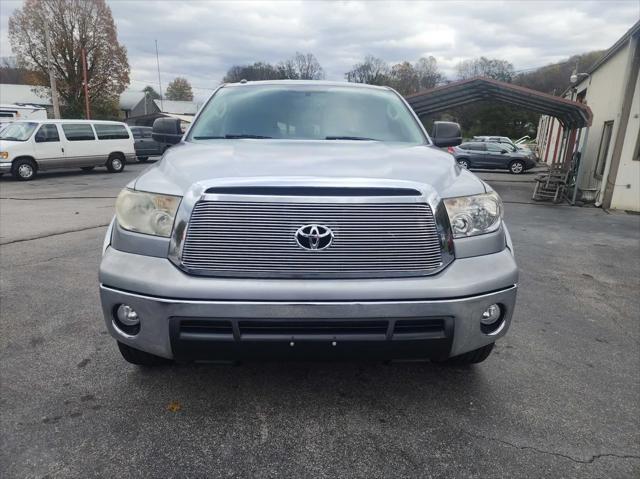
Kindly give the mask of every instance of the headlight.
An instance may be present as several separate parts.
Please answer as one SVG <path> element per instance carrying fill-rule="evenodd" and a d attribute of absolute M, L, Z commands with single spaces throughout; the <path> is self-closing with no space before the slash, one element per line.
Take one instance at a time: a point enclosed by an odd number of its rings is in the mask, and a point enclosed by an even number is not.
<path fill-rule="evenodd" d="M 169 237 L 172 230 L 176 212 L 182 197 L 154 194 L 124 188 L 120 193 L 116 201 L 116 215 L 119 225 L 123 228 L 135 232 L 165 237 Z"/>
<path fill-rule="evenodd" d="M 9 156 L 8 152 L 4 151 L 0 151 L 0 159 L 7 159 Z"/>
<path fill-rule="evenodd" d="M 503 214 L 503 207 L 502 202 L 498 194 L 494 192 L 470 196 L 445 199 L 444 201 L 450 221 L 454 238 L 458 238 L 478 235 L 491 232 L 497 230 L 500 226 Z"/>

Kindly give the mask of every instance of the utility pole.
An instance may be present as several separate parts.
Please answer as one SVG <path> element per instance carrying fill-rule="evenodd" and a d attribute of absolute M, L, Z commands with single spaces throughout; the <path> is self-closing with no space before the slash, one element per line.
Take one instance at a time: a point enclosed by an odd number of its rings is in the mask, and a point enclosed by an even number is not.
<path fill-rule="evenodd" d="M 60 119 L 60 113 L 58 95 L 56 85 L 55 73 L 54 72 L 52 57 L 50 41 L 48 24 L 45 19 L 44 25 L 45 39 L 47 54 L 47 58 L 49 74 L 51 95 L 52 102 L 53 108 L 54 118 Z"/>
<path fill-rule="evenodd" d="M 160 93 L 161 112 L 162 111 L 164 110 L 163 105 L 163 99 L 162 88 L 160 72 L 159 56 L 158 51 L 158 44 L 157 39 L 155 40 L 156 56 L 157 61 L 158 81 L 160 90 L 159 95 Z"/>
<path fill-rule="evenodd" d="M 91 118 L 90 111 L 89 101 L 88 86 L 87 69 L 86 49 L 82 47 L 81 52 L 82 57 L 83 77 L 84 88 L 85 102 L 85 116 L 87 120 Z"/>

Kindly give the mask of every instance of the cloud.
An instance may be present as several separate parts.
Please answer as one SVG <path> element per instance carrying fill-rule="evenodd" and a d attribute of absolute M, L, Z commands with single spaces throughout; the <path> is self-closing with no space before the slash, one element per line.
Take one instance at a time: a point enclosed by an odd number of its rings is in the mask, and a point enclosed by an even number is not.
<path fill-rule="evenodd" d="M 292 56 L 296 51 L 313 52 L 325 69 L 328 79 L 341 80 L 352 65 L 369 53 L 393 63 L 405 60 L 414 61 L 421 56 L 434 55 L 447 75 L 453 76 L 455 66 L 460 60 L 481 56 L 505 59 L 513 63 L 516 69 L 528 69 L 557 61 L 578 53 L 610 47 L 640 16 L 640 7 L 637 1 L 555 1 L 466 2 L 462 1 L 410 2 L 323 2 L 277 1 L 270 2 L 145 1 L 112 0 L 108 2 L 113 12 L 120 40 L 127 48 L 131 67 L 132 88 L 140 89 L 147 84 L 157 86 L 154 39 L 158 39 L 163 87 L 177 75 L 187 77 L 195 87 L 196 96 L 202 98 L 219 83 L 229 66 L 257 61 L 277 62 Z M 0 56 L 10 55 L 6 32 L 8 16 L 22 3 L 2 0 L 0 4 Z"/>

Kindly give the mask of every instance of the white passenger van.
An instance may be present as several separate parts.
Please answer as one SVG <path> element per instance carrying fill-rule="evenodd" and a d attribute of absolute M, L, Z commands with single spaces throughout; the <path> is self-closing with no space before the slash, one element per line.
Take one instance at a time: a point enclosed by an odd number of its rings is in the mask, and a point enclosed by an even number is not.
<path fill-rule="evenodd" d="M 111 121 L 77 120 L 39 120 L 37 121 L 16 121 L 5 127 L 0 133 L 0 175 L 10 171 L 16 179 L 25 181 L 33 179 L 39 171 L 64 168 L 78 168 L 89 171 L 97 166 L 105 166 L 108 171 L 116 173 L 123 171 L 127 160 L 135 159 L 134 140 L 129 128 L 125 123 Z"/>

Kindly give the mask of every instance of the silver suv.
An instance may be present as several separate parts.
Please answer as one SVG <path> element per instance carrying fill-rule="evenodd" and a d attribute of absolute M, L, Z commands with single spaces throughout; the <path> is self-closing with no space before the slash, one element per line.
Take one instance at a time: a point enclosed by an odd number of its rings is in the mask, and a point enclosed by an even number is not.
<path fill-rule="evenodd" d="M 116 201 L 116 215 L 106 235 L 100 271 L 100 293 L 106 325 L 127 362 L 153 366 L 175 360 L 306 359 L 326 358 L 421 359 L 459 363 L 477 363 L 489 356 L 495 341 L 506 333 L 514 310 L 518 273 L 499 195 L 475 175 L 457 166 L 452 156 L 438 148 L 460 144 L 460 126 L 444 122 L 436 123 L 432 139 L 402 97 L 389 88 L 343 83 L 300 81 L 269 81 L 222 85 L 211 97 L 183 136 L 177 119 L 158 119 L 154 125 L 154 139 L 175 144 L 160 160 L 124 188 Z"/>

